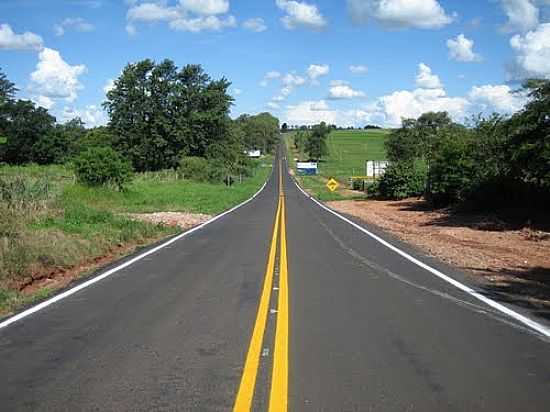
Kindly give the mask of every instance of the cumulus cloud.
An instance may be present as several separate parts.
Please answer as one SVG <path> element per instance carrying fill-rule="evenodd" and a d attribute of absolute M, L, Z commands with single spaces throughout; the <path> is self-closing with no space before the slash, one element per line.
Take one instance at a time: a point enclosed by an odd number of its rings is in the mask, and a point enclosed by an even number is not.
<path fill-rule="evenodd" d="M 398 126 L 403 118 L 416 118 L 425 112 L 434 111 L 446 111 L 456 120 L 463 120 L 470 103 L 466 98 L 458 97 L 448 97 L 444 89 L 424 89 L 420 88 L 412 91 L 402 90 L 380 98 L 377 103 L 373 111 L 378 112 L 384 119 L 384 123 L 391 126 Z"/>
<path fill-rule="evenodd" d="M 30 32 L 25 32 L 21 34 L 18 34 L 13 31 L 10 25 L 6 24 L 0 24 L 0 49 L 17 50 L 41 50 L 43 47 L 43 39 L 37 34 Z"/>
<path fill-rule="evenodd" d="M 44 108 L 48 110 L 50 110 L 55 104 L 55 102 L 50 98 L 46 96 L 33 96 L 31 99 L 36 105 Z"/>
<path fill-rule="evenodd" d="M 273 110 L 278 110 L 280 109 L 280 105 L 277 103 L 273 101 L 266 103 L 266 105 L 267 107 Z"/>
<path fill-rule="evenodd" d="M 103 88 L 104 93 L 106 94 L 110 91 L 113 90 L 115 84 L 113 79 L 108 79 L 106 83 Z"/>
<path fill-rule="evenodd" d="M 207 17 L 183 18 L 171 21 L 169 25 L 172 29 L 180 31 L 186 31 L 195 33 L 203 31 L 220 31 L 226 28 L 232 28 L 238 26 L 234 16 L 228 16 L 224 18 L 216 16 L 205 16 Z"/>
<path fill-rule="evenodd" d="M 317 83 L 318 79 L 319 78 L 328 75 L 330 71 L 330 67 L 328 65 L 324 64 L 320 65 L 316 64 L 313 64 L 309 66 L 307 70 L 307 74 L 309 78 L 313 83 Z"/>
<path fill-rule="evenodd" d="M 276 5 L 287 14 L 281 18 L 281 20 L 285 28 L 292 30 L 298 28 L 304 28 L 314 30 L 323 30 L 327 25 L 327 21 L 321 13 L 316 5 L 304 2 L 291 0 L 276 0 Z"/>
<path fill-rule="evenodd" d="M 513 80 L 521 80 L 529 77 L 550 79 L 550 23 L 541 24 L 534 30 L 528 32 L 524 35 L 517 34 L 511 38 L 510 43 L 512 48 L 516 54 L 514 64 L 509 71 L 508 76 Z"/>
<path fill-rule="evenodd" d="M 354 90 L 350 85 L 342 82 L 333 82 L 329 90 L 329 99 L 335 100 L 342 99 L 350 99 L 362 97 L 365 97 L 365 93 L 361 91 Z"/>
<path fill-rule="evenodd" d="M 262 32 L 267 30 L 267 26 L 265 23 L 264 19 L 260 18 L 250 18 L 243 23 L 243 27 L 248 30 L 250 31 L 257 32 Z"/>
<path fill-rule="evenodd" d="M 330 124 L 336 124 L 339 120 L 338 111 L 330 110 L 326 104 L 323 104 L 317 101 L 305 101 L 295 105 L 288 106 L 284 116 L 287 123 L 301 125 L 310 125 L 317 124 L 323 121 Z"/>
<path fill-rule="evenodd" d="M 349 68 L 350 72 L 354 74 L 360 75 L 364 75 L 368 73 L 368 67 L 364 65 L 350 65 Z"/>
<path fill-rule="evenodd" d="M 63 60 L 59 52 L 45 47 L 39 54 L 39 61 L 34 72 L 31 73 L 31 81 L 29 87 L 31 94 L 37 97 L 38 101 L 49 102 L 56 99 L 63 99 L 68 102 L 74 102 L 78 95 L 77 93 L 82 87 L 78 77 L 86 72 L 86 66 L 82 65 L 78 65 L 72 66 Z"/>
<path fill-rule="evenodd" d="M 459 34 L 456 38 L 454 38 L 447 40 L 447 46 L 449 50 L 449 57 L 454 60 L 461 62 L 477 62 L 481 61 L 481 56 L 473 51 L 474 41 L 467 38 L 463 34 Z"/>
<path fill-rule="evenodd" d="M 186 10 L 198 14 L 209 15 L 226 14 L 229 10 L 229 0 L 180 0 L 181 6 Z"/>
<path fill-rule="evenodd" d="M 260 83 L 260 86 L 265 87 L 267 87 L 270 81 L 281 78 L 281 73 L 277 71 L 271 71 L 267 73 L 266 74 Z"/>
<path fill-rule="evenodd" d="M 539 10 L 533 1 L 529 0 L 501 0 L 502 7 L 509 21 L 502 27 L 503 31 L 510 32 L 525 32 L 536 27 L 539 22 Z"/>
<path fill-rule="evenodd" d="M 479 111 L 484 113 L 491 112 L 497 112 L 507 114 L 513 113 L 518 111 L 527 103 L 528 99 L 527 95 L 524 93 L 516 93 L 507 85 L 486 85 L 482 86 L 474 86 L 468 95 L 471 102 L 478 105 Z"/>
<path fill-rule="evenodd" d="M 234 96 L 238 96 L 242 94 L 242 89 L 237 88 L 233 88 L 233 94 Z"/>
<path fill-rule="evenodd" d="M 61 23 L 55 25 L 54 28 L 55 34 L 58 36 L 63 36 L 67 30 L 72 30 L 80 32 L 90 32 L 95 30 L 95 26 L 82 18 L 79 17 L 75 18 L 68 18 L 64 19 Z"/>
<path fill-rule="evenodd" d="M 438 1 L 434 0 L 347 0 L 348 9 L 352 19 L 356 24 L 365 24 L 368 20 L 373 19 L 383 25 L 392 28 L 405 28 L 436 29 L 441 28 L 449 24 L 453 21 L 452 17 L 448 15 Z"/>
<path fill-rule="evenodd" d="M 432 73 L 432 71 L 430 67 L 423 63 L 419 63 L 418 70 L 416 78 L 416 83 L 417 87 L 424 89 L 439 89 L 444 88 L 438 76 Z"/>
<path fill-rule="evenodd" d="M 170 6 L 165 2 L 147 2 L 131 1 L 128 3 L 130 7 L 127 13 L 127 19 L 128 23 L 126 29 L 129 34 L 133 35 L 137 33 L 136 23 L 146 23 L 167 22 L 170 28 L 174 30 L 191 32 L 210 31 L 220 31 L 226 28 L 236 27 L 237 23 L 236 19 L 233 15 L 221 16 L 229 12 L 229 2 L 226 0 L 181 0 L 174 6 Z"/>
<path fill-rule="evenodd" d="M 81 109 L 78 109 L 73 107 L 65 106 L 62 111 L 60 115 L 60 120 L 62 123 L 67 122 L 77 117 L 81 119 L 85 124 L 86 128 L 91 128 L 105 125 L 108 123 L 108 119 L 107 115 L 103 109 L 95 105 L 89 105 Z"/>

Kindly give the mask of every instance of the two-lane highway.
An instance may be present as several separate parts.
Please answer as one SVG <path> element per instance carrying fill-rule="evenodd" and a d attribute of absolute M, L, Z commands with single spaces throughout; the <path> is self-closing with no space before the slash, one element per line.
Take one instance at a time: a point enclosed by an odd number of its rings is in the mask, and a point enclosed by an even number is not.
<path fill-rule="evenodd" d="M 544 336 L 420 266 L 317 205 L 295 186 L 280 155 L 268 184 L 256 198 L 235 211 L 116 272 L 106 278 L 0 330 L 0 411 L 287 411 L 550 411 L 550 343 Z M 439 263 L 429 262 L 451 278 L 463 281 L 462 274 Z"/>

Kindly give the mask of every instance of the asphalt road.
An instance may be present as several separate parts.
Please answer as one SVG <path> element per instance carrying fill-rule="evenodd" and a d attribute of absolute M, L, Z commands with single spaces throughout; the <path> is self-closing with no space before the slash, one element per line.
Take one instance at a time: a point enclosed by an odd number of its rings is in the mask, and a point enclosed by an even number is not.
<path fill-rule="evenodd" d="M 82 290 L 0 330 L 0 411 L 227 411 L 233 410 L 310 411 L 550 411 L 550 341 L 535 331 L 437 277 L 318 206 L 300 192 L 285 171 L 279 177 L 277 166 L 264 191 L 249 203 L 222 218 Z M 398 246 L 461 282 L 463 275 L 449 267 L 429 260 L 403 245 Z"/>

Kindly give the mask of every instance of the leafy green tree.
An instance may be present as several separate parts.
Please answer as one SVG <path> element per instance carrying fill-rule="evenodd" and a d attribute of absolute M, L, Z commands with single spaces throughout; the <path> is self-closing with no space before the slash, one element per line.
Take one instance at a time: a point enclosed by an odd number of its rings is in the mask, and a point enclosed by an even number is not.
<path fill-rule="evenodd" d="M 230 84 L 226 79 L 212 80 L 199 65 L 188 65 L 179 70 L 170 59 L 157 64 L 150 60 L 145 60 L 134 64 L 129 64 L 115 83 L 114 87 L 107 95 L 107 100 L 104 105 L 110 117 L 110 124 L 114 137 L 114 147 L 129 158 L 137 170 L 155 170 L 173 167 L 177 167 L 181 154 L 204 157 L 210 145 L 222 142 L 230 136 L 231 120 L 229 116 L 229 110 L 233 100 L 228 91 Z"/>
<path fill-rule="evenodd" d="M 0 145 L 0 161 L 15 164 L 22 164 L 33 160 L 33 147 L 42 137 L 47 135 L 53 130 L 55 122 L 55 117 L 51 116 L 45 108 L 37 107 L 32 102 L 28 101 L 19 100 L 6 103 L 5 108 L 8 120 L 4 125 L 4 133 L 7 140 L 3 145 Z"/>
<path fill-rule="evenodd" d="M 241 115 L 235 122 L 240 125 L 244 133 L 244 144 L 246 149 L 251 150 L 261 150 L 265 153 L 271 153 L 275 148 L 279 139 L 279 120 L 270 114 L 268 113 L 261 113 L 255 116 Z"/>
<path fill-rule="evenodd" d="M 330 130 L 327 126 L 325 122 L 319 124 L 314 126 L 309 134 L 305 144 L 305 151 L 311 159 L 320 160 L 324 156 L 328 154 L 328 147 L 326 141 L 330 132 Z"/>
<path fill-rule="evenodd" d="M 541 189 L 550 191 L 550 80 L 529 80 L 524 85 L 524 90 L 529 92 L 530 101 L 522 111 L 513 116 L 510 122 L 514 130 L 511 134 L 508 150 L 512 172 L 514 176 Z"/>

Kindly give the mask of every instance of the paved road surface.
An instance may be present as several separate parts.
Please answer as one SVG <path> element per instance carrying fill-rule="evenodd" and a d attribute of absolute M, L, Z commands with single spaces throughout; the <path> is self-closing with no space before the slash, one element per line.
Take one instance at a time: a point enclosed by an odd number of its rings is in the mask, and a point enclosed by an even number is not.
<path fill-rule="evenodd" d="M 550 341 L 407 260 L 321 208 L 301 193 L 285 171 L 279 175 L 277 161 L 274 173 L 263 192 L 240 209 L 87 288 L 5 328 L 0 329 L 0 411 L 227 411 L 234 410 L 311 411 L 550 411 Z M 432 261 L 442 271 L 462 281 L 463 275 Z"/>

